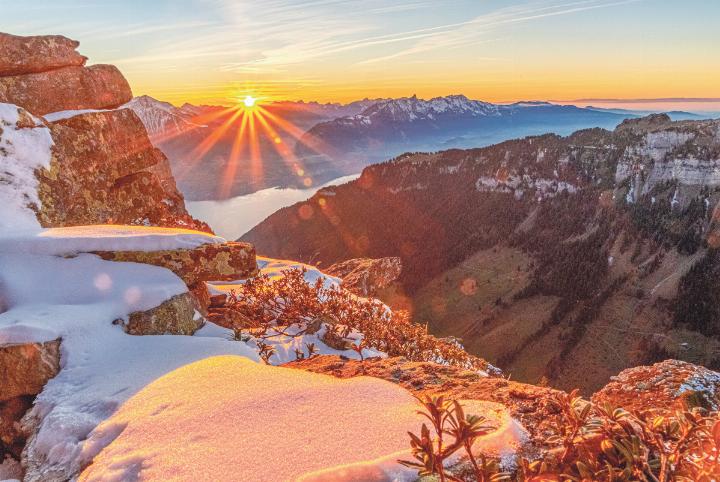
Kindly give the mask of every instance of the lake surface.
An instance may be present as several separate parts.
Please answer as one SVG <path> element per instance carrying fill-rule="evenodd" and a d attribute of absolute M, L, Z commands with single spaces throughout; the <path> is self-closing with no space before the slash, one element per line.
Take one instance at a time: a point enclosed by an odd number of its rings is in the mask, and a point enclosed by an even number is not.
<path fill-rule="evenodd" d="M 186 207 L 192 216 L 208 223 L 216 234 L 230 240 L 234 240 L 240 237 L 276 211 L 280 209 L 308 199 L 319 190 L 327 186 L 343 184 L 358 178 L 359 173 L 338 178 L 322 185 L 306 189 L 286 188 L 288 189 L 272 188 L 266 189 L 250 194 L 219 201 L 186 201 Z"/>

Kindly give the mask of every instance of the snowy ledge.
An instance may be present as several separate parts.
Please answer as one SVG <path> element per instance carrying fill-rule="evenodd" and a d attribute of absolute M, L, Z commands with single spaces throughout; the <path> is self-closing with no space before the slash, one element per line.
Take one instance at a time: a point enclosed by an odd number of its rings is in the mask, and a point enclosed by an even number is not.
<path fill-rule="evenodd" d="M 55 112 L 44 115 L 44 119 L 48 122 L 54 122 L 71 118 L 80 115 L 91 113 L 107 112 L 116 110 L 120 109 L 84 109 L 82 110 L 68 110 Z"/>
<path fill-rule="evenodd" d="M 219 244 L 227 242 L 224 238 L 198 231 L 176 228 L 167 228 L 140 226 L 106 225 L 93 225 L 45 229 L 39 232 L 29 231 L 11 234 L 6 236 L 0 235 L 0 252 L 33 254 L 40 255 L 70 255 L 84 252 L 105 251 L 142 251 L 146 252 L 183 249 L 193 249 L 205 244 Z"/>

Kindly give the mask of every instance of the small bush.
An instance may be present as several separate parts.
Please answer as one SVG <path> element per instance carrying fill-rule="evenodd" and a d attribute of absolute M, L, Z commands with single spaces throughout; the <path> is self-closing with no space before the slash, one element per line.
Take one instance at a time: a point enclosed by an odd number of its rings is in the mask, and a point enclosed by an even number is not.
<path fill-rule="evenodd" d="M 457 481 L 486 480 L 516 480 L 529 482 L 550 481 L 634 481 L 657 482 L 683 481 L 710 482 L 720 479 L 720 414 L 716 411 L 709 411 L 699 406 L 687 406 L 672 413 L 660 414 L 652 409 L 642 413 L 631 413 L 623 409 L 596 405 L 577 396 L 576 390 L 569 394 L 558 394 L 555 401 L 560 408 L 564 421 L 558 429 L 558 435 L 546 441 L 556 447 L 545 454 L 541 459 L 532 461 L 521 457 L 515 474 L 502 473 L 496 464 L 481 458 L 484 465 L 480 466 L 474 461 L 478 456 L 472 453 L 472 441 L 488 431 L 469 431 L 449 445 L 443 441 L 442 435 L 452 433 L 445 426 L 455 427 L 463 413 L 456 408 L 457 403 L 443 399 L 420 399 L 424 410 L 420 413 L 430 420 L 435 431 L 435 438 L 431 437 L 429 428 L 423 423 L 420 436 L 411 434 L 411 450 L 417 462 L 400 461 L 406 465 L 418 468 L 420 475 L 431 474 Z M 467 477 L 448 474 L 442 462 L 447 459 L 449 448 L 458 445 L 458 440 L 462 441 L 474 473 Z M 479 418 L 466 416 L 468 423 Z"/>
<path fill-rule="evenodd" d="M 234 320 L 236 330 L 249 329 L 257 333 L 288 334 L 285 330 L 293 325 L 301 328 L 291 336 L 297 336 L 318 331 L 320 323 L 325 323 L 334 336 L 345 340 L 353 329 L 363 333 L 363 346 L 384 352 L 391 356 L 402 356 L 411 361 L 426 361 L 458 366 L 469 369 L 486 370 L 490 368 L 487 362 L 466 352 L 459 344 L 434 337 L 428 333 L 427 327 L 412 323 L 405 312 L 393 312 L 377 300 L 358 297 L 338 286 L 325 287 L 322 278 L 311 284 L 306 282 L 304 269 L 292 269 L 284 270 L 282 276 L 272 279 L 264 274 L 248 280 L 229 296 L 227 306 L 234 314 L 228 318 Z"/>

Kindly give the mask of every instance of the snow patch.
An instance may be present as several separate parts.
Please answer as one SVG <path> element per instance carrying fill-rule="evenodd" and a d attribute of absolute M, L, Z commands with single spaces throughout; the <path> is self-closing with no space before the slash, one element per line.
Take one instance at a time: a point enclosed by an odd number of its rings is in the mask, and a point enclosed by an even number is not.
<path fill-rule="evenodd" d="M 0 236 L 0 252 L 8 252 L 49 255 L 64 255 L 96 251 L 146 251 L 144 252 L 181 249 L 193 249 L 205 244 L 218 244 L 226 242 L 223 238 L 206 233 L 187 229 L 142 226 L 106 225 L 92 225 L 44 229 L 36 233 L 22 232 Z"/>
<path fill-rule="evenodd" d="M 417 432 L 423 420 L 416 412 L 417 404 L 409 392 L 390 382 L 369 377 L 341 379 L 294 369 L 264 366 L 239 357 L 224 356 L 207 359 L 181 368 L 155 381 L 127 402 L 110 418 L 94 431 L 85 447 L 83 459 L 94 457 L 94 461 L 80 476 L 80 481 L 119 480 L 212 480 L 216 481 L 319 480 L 347 481 L 352 480 L 416 480 L 416 471 L 399 466 L 396 459 L 409 457 L 408 431 Z M 467 413 L 486 416 L 499 430 L 479 440 L 476 446 L 487 452 L 499 447 L 512 452 L 522 443 L 521 428 L 500 405 L 475 401 L 464 403 Z"/>
<path fill-rule="evenodd" d="M 91 113 L 107 112 L 119 109 L 83 109 L 81 110 L 68 110 L 51 113 L 44 115 L 45 120 L 49 122 L 54 122 L 58 121 L 72 118 L 76 116 Z"/>
<path fill-rule="evenodd" d="M 0 103 L 0 233 L 4 233 L 11 229 L 24 229 L 35 230 L 41 228 L 31 205 L 39 209 L 41 205 L 37 192 L 38 182 L 35 176 L 35 170 L 43 168 L 49 168 L 51 160 L 51 149 L 54 144 L 49 129 L 38 119 L 23 111 L 23 122 L 28 120 L 34 125 L 26 127 L 18 125 L 21 120 L 20 108 L 12 104 Z"/>

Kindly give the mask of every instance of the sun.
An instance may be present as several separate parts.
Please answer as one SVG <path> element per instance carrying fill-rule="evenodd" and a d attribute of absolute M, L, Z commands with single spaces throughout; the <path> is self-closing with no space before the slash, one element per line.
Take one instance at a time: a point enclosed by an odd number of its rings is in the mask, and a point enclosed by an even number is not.
<path fill-rule="evenodd" d="M 247 95 L 242 101 L 244 105 L 246 108 L 250 108 L 254 106 L 257 100 L 256 98 L 250 95 Z"/>

